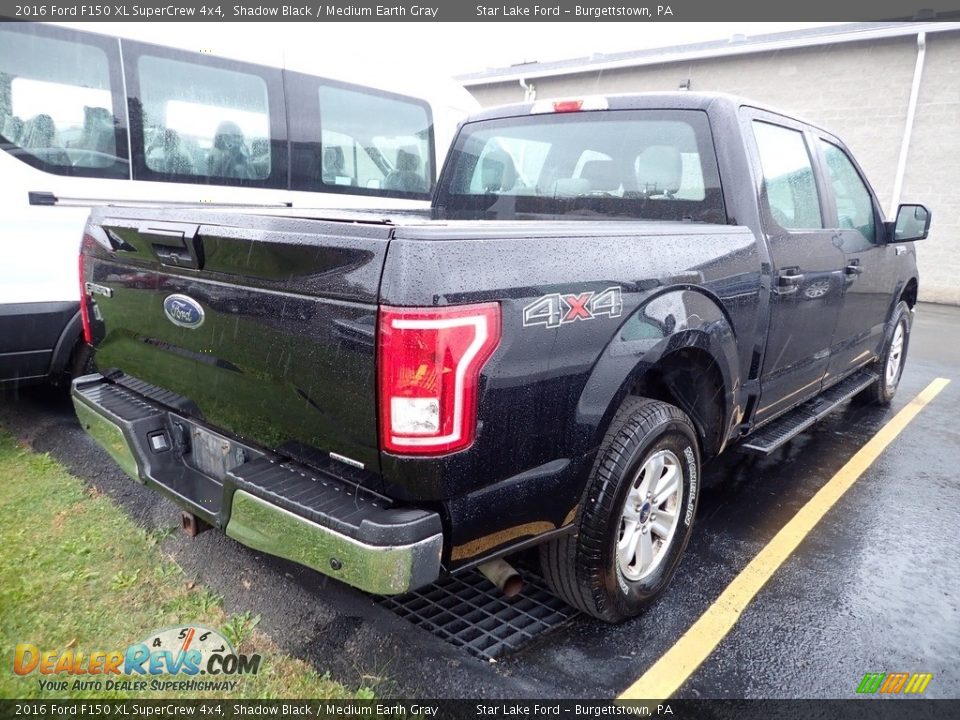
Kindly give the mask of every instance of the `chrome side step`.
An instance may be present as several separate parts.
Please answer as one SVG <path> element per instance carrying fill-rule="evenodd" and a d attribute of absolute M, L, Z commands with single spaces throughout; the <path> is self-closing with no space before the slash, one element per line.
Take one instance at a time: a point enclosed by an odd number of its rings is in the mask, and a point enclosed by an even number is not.
<path fill-rule="evenodd" d="M 878 375 L 870 370 L 862 370 L 830 388 L 820 395 L 808 401 L 781 417 L 762 427 L 736 447 L 742 452 L 764 455 L 768 455 L 807 429 L 878 379 Z"/>

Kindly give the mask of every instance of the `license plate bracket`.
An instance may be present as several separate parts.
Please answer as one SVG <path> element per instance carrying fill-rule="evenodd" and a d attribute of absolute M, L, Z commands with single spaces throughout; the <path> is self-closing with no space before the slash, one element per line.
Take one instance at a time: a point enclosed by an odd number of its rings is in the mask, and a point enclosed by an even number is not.
<path fill-rule="evenodd" d="M 190 452 L 184 457 L 192 467 L 209 477 L 216 479 L 222 484 L 226 478 L 228 472 L 247 461 L 246 453 L 243 447 L 224 436 L 196 425 L 190 425 Z"/>

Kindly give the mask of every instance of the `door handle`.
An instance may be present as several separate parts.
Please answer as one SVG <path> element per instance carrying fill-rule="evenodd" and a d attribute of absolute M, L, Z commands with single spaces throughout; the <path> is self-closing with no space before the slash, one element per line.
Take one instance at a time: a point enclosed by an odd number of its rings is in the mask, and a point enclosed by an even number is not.
<path fill-rule="evenodd" d="M 853 275 L 858 275 L 862 274 L 863 270 L 859 263 L 859 260 L 852 260 L 846 265 L 845 270 L 846 275 L 850 276 Z"/>
<path fill-rule="evenodd" d="M 778 276 L 778 285 L 781 287 L 796 287 L 804 280 L 804 274 L 792 270 L 790 271 L 785 271 Z"/>
<path fill-rule="evenodd" d="M 198 234 L 199 226 L 179 226 L 175 225 L 163 226 L 152 225 L 140 228 L 140 235 L 150 243 L 160 263 L 170 266 L 194 269 L 202 269 L 204 263 L 203 244 Z"/>

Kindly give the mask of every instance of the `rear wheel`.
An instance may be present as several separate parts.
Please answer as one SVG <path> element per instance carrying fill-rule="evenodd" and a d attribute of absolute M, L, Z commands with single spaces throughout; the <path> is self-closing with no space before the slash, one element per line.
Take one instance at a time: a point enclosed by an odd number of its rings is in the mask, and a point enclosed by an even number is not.
<path fill-rule="evenodd" d="M 912 319 L 910 307 L 902 301 L 897 304 L 887 331 L 882 352 L 876 364 L 876 369 L 880 377 L 871 385 L 863 390 L 858 397 L 859 401 L 884 406 L 890 404 L 899 385 L 905 363 L 909 340 Z"/>
<path fill-rule="evenodd" d="M 568 603 L 600 619 L 615 623 L 636 615 L 668 587 L 690 536 L 697 500 L 700 470 L 697 437 L 689 418 L 677 408 L 666 403 L 640 398 L 629 398 L 623 403 L 603 442 L 576 520 L 577 532 L 541 545 L 541 563 L 545 578 L 553 591 Z"/>

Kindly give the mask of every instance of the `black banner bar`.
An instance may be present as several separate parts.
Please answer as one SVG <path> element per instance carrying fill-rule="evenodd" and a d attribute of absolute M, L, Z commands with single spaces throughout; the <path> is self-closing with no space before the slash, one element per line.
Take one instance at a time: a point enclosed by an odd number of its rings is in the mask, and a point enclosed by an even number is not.
<path fill-rule="evenodd" d="M 0 700 L 0 718 L 112 718 L 161 718 L 165 720 L 187 718 L 398 718 L 447 719 L 496 718 L 500 720 L 527 718 L 660 718 L 672 720 L 780 720 L 937 720 L 960 717 L 960 700 L 929 700 L 917 698 L 865 698 L 858 700 L 696 700 L 638 701 L 592 700 L 362 700 L 350 701 L 298 700 L 76 700 Z"/>
<path fill-rule="evenodd" d="M 211 0 L 207 2 L 159 0 L 110 0 L 106 2 L 67 0 L 45 0 L 29 1 L 0 0 L 0 18 L 27 21 L 120 21 L 131 22 L 176 21 L 207 22 L 258 21 L 335 22 L 344 21 L 455 21 L 508 22 L 547 21 L 613 22 L 698 21 L 702 22 L 799 21 L 841 22 L 893 20 L 947 20 L 960 18 L 960 2 L 956 0 L 876 0 L 858 3 L 841 3 L 834 0 L 806 0 L 802 2 L 771 2 L 763 0 L 527 0 L 496 2 L 492 0 L 388 0 L 308 0 L 304 2 L 279 2 L 275 0 Z"/>

